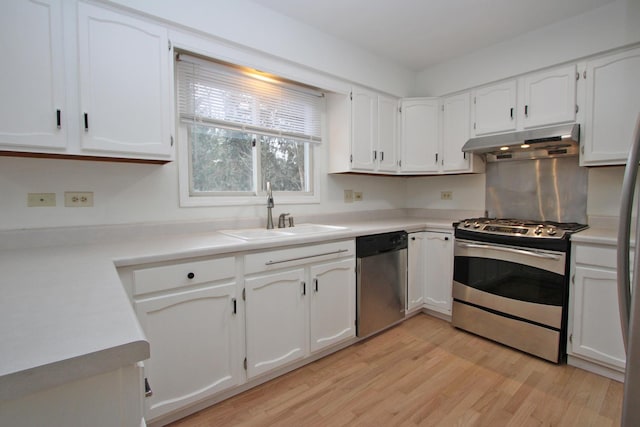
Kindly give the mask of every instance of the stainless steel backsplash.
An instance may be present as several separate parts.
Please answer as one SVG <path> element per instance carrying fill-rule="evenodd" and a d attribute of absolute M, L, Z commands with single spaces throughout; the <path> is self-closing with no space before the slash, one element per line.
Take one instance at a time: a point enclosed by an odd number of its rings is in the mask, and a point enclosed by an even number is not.
<path fill-rule="evenodd" d="M 587 168 L 579 167 L 577 156 L 546 159 L 486 163 L 486 209 L 489 217 L 507 218 L 586 223 L 587 219 L 586 209 L 587 197 Z"/>

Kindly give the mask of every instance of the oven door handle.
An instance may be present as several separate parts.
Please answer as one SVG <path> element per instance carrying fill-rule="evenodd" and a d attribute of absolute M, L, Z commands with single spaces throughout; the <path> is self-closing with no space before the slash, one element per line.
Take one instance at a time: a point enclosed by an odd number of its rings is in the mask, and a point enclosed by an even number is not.
<path fill-rule="evenodd" d="M 467 248 L 488 249 L 531 256 L 546 259 L 559 260 L 560 256 L 558 255 L 535 251 L 520 249 L 516 249 L 498 246 L 489 245 L 472 243 L 464 243 L 458 242 L 457 245 L 461 247 Z"/>

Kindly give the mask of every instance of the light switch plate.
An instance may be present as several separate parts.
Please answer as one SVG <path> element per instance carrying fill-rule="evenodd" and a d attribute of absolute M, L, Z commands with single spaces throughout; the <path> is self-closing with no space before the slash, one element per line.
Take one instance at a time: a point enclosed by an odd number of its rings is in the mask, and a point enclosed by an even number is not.
<path fill-rule="evenodd" d="M 27 207 L 56 207 L 56 193 L 28 193 L 27 202 Z"/>
<path fill-rule="evenodd" d="M 354 198 L 353 195 L 353 190 L 344 190 L 344 202 L 347 203 L 352 203 Z"/>

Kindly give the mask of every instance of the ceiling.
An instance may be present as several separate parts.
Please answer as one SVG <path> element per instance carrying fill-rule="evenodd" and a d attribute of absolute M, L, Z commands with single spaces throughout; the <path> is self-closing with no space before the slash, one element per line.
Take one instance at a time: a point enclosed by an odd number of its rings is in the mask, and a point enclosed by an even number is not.
<path fill-rule="evenodd" d="M 583 13 L 616 0 L 313 0 L 252 0 L 253 2 L 288 16 L 412 70 L 419 71 L 441 62 L 508 39 L 513 37 Z"/>

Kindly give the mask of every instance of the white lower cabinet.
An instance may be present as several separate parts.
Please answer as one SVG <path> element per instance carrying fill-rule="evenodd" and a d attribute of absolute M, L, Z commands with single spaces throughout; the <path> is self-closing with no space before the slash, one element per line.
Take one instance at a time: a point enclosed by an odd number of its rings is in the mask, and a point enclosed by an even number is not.
<path fill-rule="evenodd" d="M 245 279 L 246 298 L 247 356 L 247 377 L 251 378 L 293 361 L 303 358 L 306 354 L 307 322 L 305 321 L 307 284 L 305 282 L 305 272 L 303 268 L 257 276 Z"/>
<path fill-rule="evenodd" d="M 426 232 L 416 232 L 414 233 L 409 233 L 408 240 L 408 256 L 407 271 L 408 275 L 407 288 L 407 302 L 406 311 L 409 313 L 421 309 L 424 303 L 424 292 L 427 272 L 426 267 L 425 240 Z"/>
<path fill-rule="evenodd" d="M 312 287 L 310 298 L 310 352 L 314 353 L 336 343 L 355 336 L 355 263 L 353 257 L 344 260 L 312 265 L 310 269 Z"/>
<path fill-rule="evenodd" d="M 408 247 L 408 272 L 407 313 L 423 308 L 446 315 L 451 315 L 452 299 L 453 259 L 453 233 L 444 231 L 423 231 L 409 234 Z"/>
<path fill-rule="evenodd" d="M 355 336 L 355 248 L 352 240 L 348 241 L 252 254 L 245 257 L 247 376 L 250 379 L 303 358 L 334 344 Z"/>
<path fill-rule="evenodd" d="M 624 372 L 626 358 L 622 337 L 617 295 L 615 246 L 574 243 L 572 259 L 572 283 L 570 291 L 569 316 L 569 339 L 567 350 L 570 357 L 581 359 L 615 371 Z"/>
<path fill-rule="evenodd" d="M 237 299 L 237 285 L 235 277 L 235 257 L 227 257 L 220 259 L 185 263 L 139 270 L 134 272 L 134 292 L 145 292 L 134 296 L 134 308 L 150 344 L 151 356 L 144 364 L 146 377 L 153 393 L 145 399 L 147 420 L 152 420 L 241 383 L 241 371 L 242 367 L 241 346 L 243 336 L 241 326 L 242 311 Z M 174 283 L 174 287 L 167 289 L 169 282 Z"/>
<path fill-rule="evenodd" d="M 424 252 L 425 256 L 424 260 L 426 273 L 426 280 L 424 283 L 424 299 L 425 307 L 434 311 L 447 315 L 451 315 L 452 301 L 453 259 L 453 235 L 449 232 L 443 232 L 427 231 L 424 237 Z"/>

